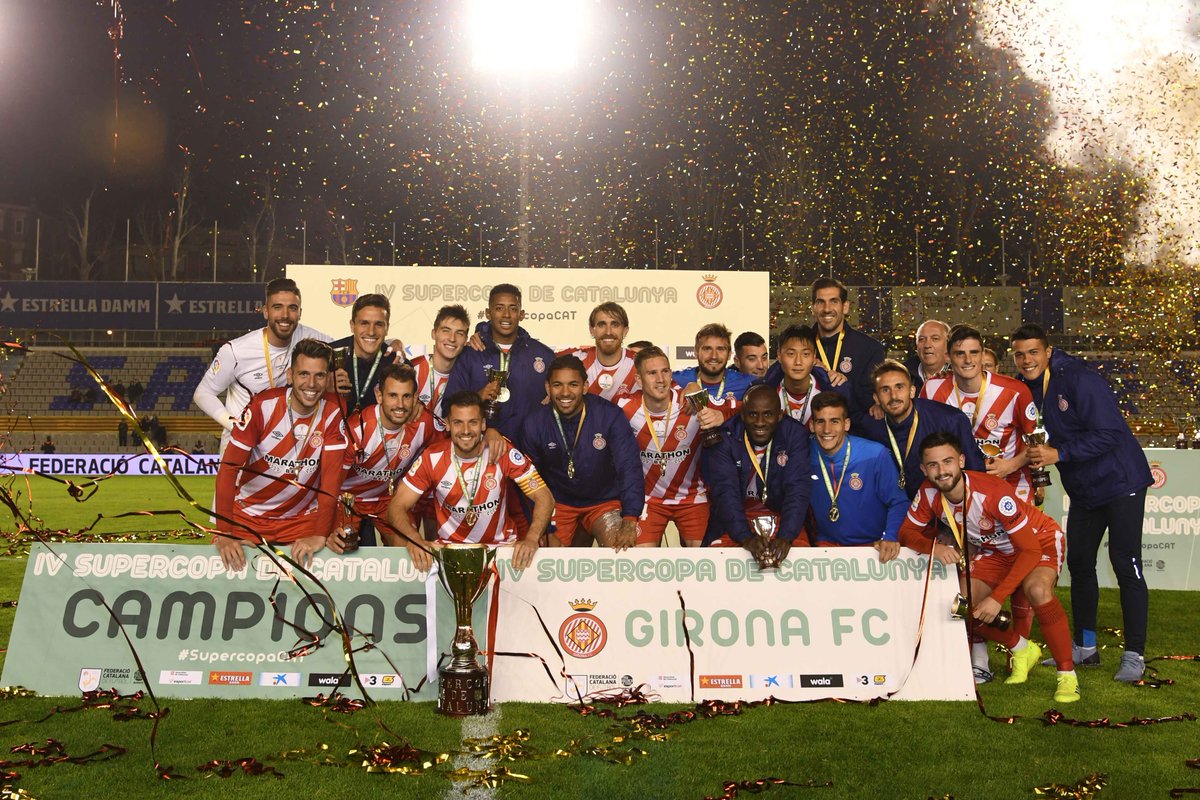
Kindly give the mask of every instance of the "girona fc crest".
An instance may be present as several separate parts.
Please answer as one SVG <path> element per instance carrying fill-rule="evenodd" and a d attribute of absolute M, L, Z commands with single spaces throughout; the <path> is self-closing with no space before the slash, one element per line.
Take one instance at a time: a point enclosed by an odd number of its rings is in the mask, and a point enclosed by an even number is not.
<path fill-rule="evenodd" d="M 1160 463 L 1156 462 L 1150 462 L 1150 469 L 1153 480 L 1153 489 L 1161 489 L 1167 484 L 1167 473 Z"/>
<path fill-rule="evenodd" d="M 575 600 L 570 603 L 571 608 L 578 612 L 569 616 L 563 621 L 558 634 L 559 643 L 568 653 L 577 658 L 591 658 L 602 651 L 607 641 L 607 631 L 603 622 L 591 612 L 597 604 L 594 600 Z"/>
<path fill-rule="evenodd" d="M 674 431 L 674 435 L 677 441 L 682 442 L 686 440 L 687 436 L 687 430 L 686 426 L 682 425 L 678 425 Z"/>
<path fill-rule="evenodd" d="M 331 284 L 330 297 L 333 303 L 340 307 L 347 307 L 352 306 L 358 297 L 357 286 L 357 279 L 342 279 L 331 279 Z"/>
<path fill-rule="evenodd" d="M 697 290 L 696 295 L 697 302 L 702 308 L 710 310 L 714 309 L 720 305 L 723 299 L 723 293 L 720 287 L 716 283 L 716 275 L 706 274 L 702 276 L 704 281 Z"/>
<path fill-rule="evenodd" d="M 852 490 L 858 491 L 863 488 L 863 481 L 858 473 L 852 473 L 850 479 L 850 486 Z"/>

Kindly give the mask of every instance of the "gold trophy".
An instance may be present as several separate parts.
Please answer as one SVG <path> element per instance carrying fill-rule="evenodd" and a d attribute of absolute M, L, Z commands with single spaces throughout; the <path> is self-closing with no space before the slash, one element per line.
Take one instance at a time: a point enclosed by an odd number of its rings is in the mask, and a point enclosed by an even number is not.
<path fill-rule="evenodd" d="M 1048 436 L 1044 424 L 1042 415 L 1039 410 L 1036 418 L 1034 431 L 1023 436 L 1026 446 L 1038 446 L 1047 444 Z M 1047 467 L 1030 468 L 1031 486 L 1037 488 L 1050 486 L 1053 482 Z"/>
<path fill-rule="evenodd" d="M 705 389 L 701 388 L 684 395 L 684 400 L 688 403 L 689 413 L 694 416 L 701 410 L 709 406 L 711 398 Z M 720 442 L 720 434 L 718 428 L 712 428 L 703 431 L 702 446 L 706 448 L 713 446 Z"/>
<path fill-rule="evenodd" d="M 343 514 L 343 523 L 339 531 L 340 537 L 342 541 L 343 553 L 355 552 L 361 544 L 361 540 L 358 529 L 353 523 L 354 495 L 348 491 L 339 496 Z"/>
<path fill-rule="evenodd" d="M 951 619 L 957 620 L 963 619 L 968 615 L 969 607 L 967 600 L 961 593 L 957 593 L 951 609 Z M 1007 611 L 1001 610 L 990 625 L 1001 630 L 1008 630 L 1012 622 L 1011 614 Z"/>
<path fill-rule="evenodd" d="M 770 546 L 776 535 L 778 526 L 778 521 L 774 515 L 758 516 L 752 520 L 752 527 L 767 548 L 763 556 L 759 561 L 760 570 L 778 569 L 780 561 Z"/>
<path fill-rule="evenodd" d="M 456 618 L 456 632 L 450 648 L 451 660 L 448 665 L 439 669 L 438 712 L 454 716 L 486 715 L 490 707 L 490 679 L 487 668 L 477 662 L 478 647 L 472 629 L 472 610 L 475 601 L 484 590 L 495 553 L 485 545 L 472 543 L 451 543 L 435 549 L 433 554 L 439 564 L 439 580 L 452 599 Z"/>
<path fill-rule="evenodd" d="M 484 418 L 489 421 L 494 420 L 498 413 L 498 406 L 510 400 L 511 394 L 507 386 L 507 381 L 509 377 L 509 371 L 488 367 L 485 374 L 488 383 L 495 381 L 499 383 L 499 393 L 494 400 L 485 401 L 483 405 Z"/>

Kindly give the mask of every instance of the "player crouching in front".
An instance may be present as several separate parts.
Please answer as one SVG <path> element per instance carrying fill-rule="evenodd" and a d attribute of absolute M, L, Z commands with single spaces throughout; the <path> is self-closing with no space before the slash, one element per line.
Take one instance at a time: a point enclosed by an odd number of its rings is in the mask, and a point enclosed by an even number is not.
<path fill-rule="evenodd" d="M 936 557 L 945 564 L 960 563 L 964 539 L 971 561 L 961 562 L 969 579 L 972 615 L 969 623 L 975 632 L 1012 650 L 1012 673 L 1005 683 L 1023 683 L 1041 655 L 1040 647 L 1011 629 L 1003 629 L 994 624 L 1004 602 L 1019 585 L 1031 602 L 1058 669 L 1055 702 L 1076 702 L 1080 696 L 1073 662 L 1071 636 L 1065 613 L 1054 592 L 1064 553 L 1064 535 L 1056 523 L 1032 505 L 1018 498 L 1009 482 L 988 474 L 964 470 L 965 460 L 957 437 L 940 431 L 926 437 L 921 444 L 922 469 L 926 477 L 898 533 L 901 544 Z M 954 544 L 943 544 L 937 539 L 936 528 L 944 524 L 953 535 Z"/>

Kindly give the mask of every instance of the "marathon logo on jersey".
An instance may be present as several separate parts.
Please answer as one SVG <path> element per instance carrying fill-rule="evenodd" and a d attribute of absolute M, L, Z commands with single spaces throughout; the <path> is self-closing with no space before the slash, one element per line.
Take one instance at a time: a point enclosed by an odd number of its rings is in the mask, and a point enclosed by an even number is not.
<path fill-rule="evenodd" d="M 357 284 L 357 279 L 346 279 L 336 278 L 331 280 L 330 300 L 339 307 L 347 307 L 352 306 L 358 297 Z"/>
<path fill-rule="evenodd" d="M 844 686 L 842 674 L 800 674 L 799 679 L 801 688 L 836 688 Z"/>
<path fill-rule="evenodd" d="M 351 676 L 347 673 L 309 673 L 307 682 L 310 687 L 324 687 L 328 688 L 347 687 L 351 685 Z"/>
<path fill-rule="evenodd" d="M 738 689 L 743 688 L 743 675 L 702 675 L 698 676 L 698 684 L 701 689 Z"/>
<path fill-rule="evenodd" d="M 301 673 L 285 673 L 263 672 L 259 674 L 258 685 L 264 687 L 299 687 L 301 684 Z"/>
<path fill-rule="evenodd" d="M 496 498 L 482 504 L 473 504 L 457 505 L 449 507 L 449 511 L 453 514 L 465 516 L 471 508 L 480 513 L 488 513 L 496 509 L 504 499 L 502 498 Z"/>
<path fill-rule="evenodd" d="M 208 684 L 213 685 L 242 686 L 248 686 L 252 684 L 253 680 L 253 672 L 216 671 L 211 671 L 208 676 Z"/>

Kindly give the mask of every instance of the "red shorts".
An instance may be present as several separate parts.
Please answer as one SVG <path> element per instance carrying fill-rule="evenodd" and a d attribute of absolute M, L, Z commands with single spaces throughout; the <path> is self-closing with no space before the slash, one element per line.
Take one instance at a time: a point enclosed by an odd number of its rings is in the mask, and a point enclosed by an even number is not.
<path fill-rule="evenodd" d="M 557 528 L 555 535 L 564 546 L 571 546 L 577 529 L 581 529 L 589 534 L 600 516 L 610 511 L 620 512 L 620 503 L 617 499 L 590 506 L 578 507 L 561 504 L 555 505 L 554 518 Z M 514 523 L 518 518 L 523 519 L 523 514 L 515 513 L 512 516 Z M 527 522 L 524 530 L 528 530 Z"/>
<path fill-rule="evenodd" d="M 661 544 L 664 532 L 668 523 L 673 521 L 678 529 L 681 542 L 686 541 L 700 542 L 704 538 L 709 519 L 709 503 L 700 503 L 669 505 L 654 500 L 648 500 L 642 516 L 638 523 L 637 544 Z"/>
<path fill-rule="evenodd" d="M 1016 554 L 1005 554 L 992 550 L 987 550 L 972 559 L 970 567 L 971 578 L 981 581 L 992 588 L 996 587 L 1006 578 L 1016 559 Z M 1039 535 L 1042 551 L 1041 557 L 1036 567 L 1048 566 L 1054 568 L 1057 574 L 1061 572 L 1065 551 L 1065 537 L 1061 530 L 1055 529 L 1052 535 Z"/>
<path fill-rule="evenodd" d="M 295 517 L 278 519 L 274 518 L 252 516 L 235 504 L 231 517 L 236 524 L 230 533 L 237 538 L 257 542 L 260 535 L 267 543 L 276 544 L 291 543 L 318 533 L 326 536 L 330 531 L 319 532 L 315 530 L 316 513 L 311 513 Z"/>

